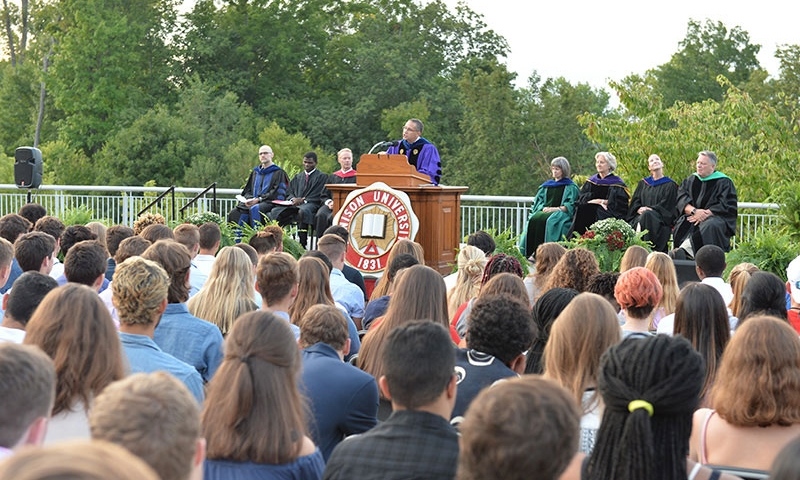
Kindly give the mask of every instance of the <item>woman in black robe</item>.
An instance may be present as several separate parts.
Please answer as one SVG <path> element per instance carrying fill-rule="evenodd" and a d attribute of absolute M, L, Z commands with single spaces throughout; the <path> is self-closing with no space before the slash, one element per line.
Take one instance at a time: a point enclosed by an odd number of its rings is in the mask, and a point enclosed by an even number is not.
<path fill-rule="evenodd" d="M 677 213 L 677 197 L 678 187 L 675 181 L 663 173 L 664 164 L 658 155 L 652 154 L 648 159 L 648 167 L 651 175 L 639 181 L 632 198 L 628 215 L 629 221 L 635 230 L 648 232 L 643 238 L 653 244 L 656 251 L 667 252 L 667 246 Z"/>
<path fill-rule="evenodd" d="M 575 216 L 568 238 L 572 238 L 572 231 L 582 235 L 595 222 L 609 218 L 617 218 L 624 219 L 628 211 L 629 195 L 627 187 L 621 178 L 612 173 L 617 167 L 617 160 L 610 152 L 598 152 L 595 157 L 597 173 L 588 179 L 581 188 Z"/>

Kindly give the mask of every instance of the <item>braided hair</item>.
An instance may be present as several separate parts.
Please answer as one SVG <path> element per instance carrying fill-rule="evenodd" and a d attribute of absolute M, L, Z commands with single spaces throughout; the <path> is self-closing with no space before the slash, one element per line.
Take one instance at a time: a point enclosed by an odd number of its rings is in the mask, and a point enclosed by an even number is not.
<path fill-rule="evenodd" d="M 602 357 L 598 385 L 605 407 L 595 447 L 589 459 L 584 479 L 591 480 L 609 479 L 626 480 L 650 479 L 659 480 L 673 480 L 687 477 L 686 466 L 693 413 L 697 406 L 704 378 L 703 359 L 685 338 L 660 335 L 651 337 L 630 337 L 610 348 Z"/>

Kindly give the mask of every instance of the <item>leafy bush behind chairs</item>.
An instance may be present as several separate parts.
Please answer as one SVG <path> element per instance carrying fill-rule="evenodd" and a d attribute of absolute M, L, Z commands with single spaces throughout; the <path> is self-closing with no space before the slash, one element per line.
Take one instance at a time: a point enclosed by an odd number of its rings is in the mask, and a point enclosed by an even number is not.
<path fill-rule="evenodd" d="M 499 234 L 495 229 L 482 229 L 494 239 L 496 247 L 493 254 L 502 253 L 514 257 L 520 262 L 524 276 L 529 275 L 529 263 L 526 257 L 520 251 L 518 246 L 519 240 L 519 236 L 515 236 L 509 228 Z M 451 265 L 451 273 L 456 273 L 458 269 L 457 262 Z M 469 236 L 462 237 L 462 244 L 466 244 Z M 460 250 L 460 246 L 456 250 L 454 258 L 458 259 L 458 254 Z"/>
<path fill-rule="evenodd" d="M 573 239 L 561 242 L 566 248 L 575 248 L 579 247 L 587 249 L 594 253 L 598 261 L 600 270 L 604 272 L 611 272 L 619 270 L 621 258 L 628 247 L 635 245 L 642 246 L 651 252 L 653 244 L 641 238 L 648 231 L 637 232 L 624 220 L 611 218 L 595 222 L 582 236 L 575 232 Z"/>

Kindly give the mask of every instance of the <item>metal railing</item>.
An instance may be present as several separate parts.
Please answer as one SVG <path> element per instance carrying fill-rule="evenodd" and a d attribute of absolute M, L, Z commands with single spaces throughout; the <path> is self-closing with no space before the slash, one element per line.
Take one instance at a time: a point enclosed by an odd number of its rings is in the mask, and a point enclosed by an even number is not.
<path fill-rule="evenodd" d="M 154 202 L 160 195 L 170 191 L 170 187 L 114 186 L 54 186 L 44 185 L 35 190 L 18 189 L 14 184 L 0 184 L 0 215 L 17 211 L 29 199 L 44 206 L 50 214 L 63 218 L 69 211 L 81 208 L 90 210 L 95 218 L 111 224 L 133 225 L 139 211 L 150 202 L 155 204 L 150 211 L 161 214 L 169 221 L 179 221 L 192 213 L 217 211 L 223 216 L 236 206 L 235 195 L 241 192 L 237 189 L 195 188 L 174 187 L 173 194 Z M 528 212 L 535 197 L 463 195 L 461 209 L 461 237 L 480 229 L 493 229 L 497 232 L 504 232 L 510 229 L 513 235 L 519 235 L 527 224 Z M 735 242 L 746 241 L 776 223 L 779 204 L 740 202 L 738 226 Z"/>

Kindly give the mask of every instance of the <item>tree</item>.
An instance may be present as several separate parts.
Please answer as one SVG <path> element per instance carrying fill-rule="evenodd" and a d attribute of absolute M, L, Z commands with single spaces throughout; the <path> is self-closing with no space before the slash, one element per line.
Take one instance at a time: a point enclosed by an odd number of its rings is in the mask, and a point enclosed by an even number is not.
<path fill-rule="evenodd" d="M 686 37 L 679 44 L 680 50 L 672 56 L 669 62 L 656 68 L 648 73 L 654 77 L 656 90 L 663 98 L 664 106 L 670 106 L 679 101 L 690 103 L 699 102 L 709 99 L 721 101 L 725 91 L 716 80 L 717 75 L 724 75 L 732 84 L 741 88 L 760 67 L 756 56 L 762 46 L 750 43 L 749 34 L 738 26 L 729 30 L 723 23 L 706 20 L 705 25 L 695 20 L 689 20 Z"/>
<path fill-rule="evenodd" d="M 99 150 L 109 134 L 126 125 L 160 101 L 166 100 L 170 89 L 169 79 L 173 76 L 172 65 L 173 52 L 167 42 L 168 33 L 173 32 L 176 14 L 174 0 L 63 0 L 58 4 L 60 20 L 50 26 L 55 42 L 53 62 L 46 78 L 56 106 L 67 117 L 59 125 L 61 138 L 71 144 L 80 147 L 89 157 Z"/>

